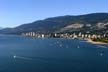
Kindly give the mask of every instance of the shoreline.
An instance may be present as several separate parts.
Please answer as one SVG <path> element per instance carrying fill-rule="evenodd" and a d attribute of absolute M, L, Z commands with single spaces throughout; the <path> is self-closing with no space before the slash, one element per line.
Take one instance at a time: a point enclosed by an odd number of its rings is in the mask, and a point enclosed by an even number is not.
<path fill-rule="evenodd" d="M 85 41 L 93 44 L 100 44 L 100 45 L 102 44 L 105 45 L 108 44 L 108 43 L 105 43 L 105 42 L 93 41 L 92 39 L 88 39 L 88 38 L 82 39 L 82 38 L 75 38 L 80 40 L 85 40 Z M 73 40 L 72 38 L 35 38 L 35 39 L 72 39 Z M 33 39 L 34 37 L 32 37 Z M 25 36 L 24 36 L 25 37 Z M 30 38 L 31 38 L 31 37 Z"/>
<path fill-rule="evenodd" d="M 108 43 L 101 42 L 97 42 L 90 39 L 86 39 L 87 41 L 88 42 L 94 44 L 108 44 Z"/>

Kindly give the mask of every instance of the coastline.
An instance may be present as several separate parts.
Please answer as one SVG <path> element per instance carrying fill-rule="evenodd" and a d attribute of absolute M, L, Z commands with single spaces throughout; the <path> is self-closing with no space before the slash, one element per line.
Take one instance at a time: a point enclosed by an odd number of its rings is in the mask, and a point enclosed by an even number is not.
<path fill-rule="evenodd" d="M 108 43 L 103 42 L 99 41 L 93 41 L 92 39 L 86 38 L 75 38 L 76 39 L 82 40 L 86 40 L 85 41 L 93 44 L 97 44 L 102 45 L 100 44 L 107 45 Z M 40 38 L 32 37 L 28 36 L 28 37 L 36 39 L 74 39 L 74 38 L 46 38 L 44 37 L 45 38 Z M 25 37 L 25 36 L 24 35 L 24 37 Z M 27 36 L 26 35 L 26 37 L 27 37 Z"/>
<path fill-rule="evenodd" d="M 87 41 L 88 42 L 94 44 L 108 44 L 108 43 L 101 42 L 97 42 L 90 39 L 86 39 Z"/>

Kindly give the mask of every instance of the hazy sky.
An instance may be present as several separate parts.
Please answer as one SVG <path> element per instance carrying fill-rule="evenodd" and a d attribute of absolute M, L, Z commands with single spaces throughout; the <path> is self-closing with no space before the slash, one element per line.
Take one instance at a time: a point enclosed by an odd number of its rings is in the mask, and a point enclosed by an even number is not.
<path fill-rule="evenodd" d="M 108 0 L 0 0 L 0 27 L 14 27 L 25 23 L 34 22 L 32 21 L 43 19 L 49 17 L 61 16 L 66 15 L 77 15 L 90 13 L 103 12 L 108 12 Z"/>

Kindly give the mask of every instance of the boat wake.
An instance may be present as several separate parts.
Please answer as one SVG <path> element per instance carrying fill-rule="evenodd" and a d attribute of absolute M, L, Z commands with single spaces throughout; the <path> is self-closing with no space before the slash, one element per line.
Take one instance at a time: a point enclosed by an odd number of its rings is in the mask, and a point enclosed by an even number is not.
<path fill-rule="evenodd" d="M 19 59 L 30 60 L 34 60 L 31 58 L 19 56 L 14 55 L 13 58 L 15 59 Z"/>
<path fill-rule="evenodd" d="M 107 46 L 99 45 L 97 45 L 97 47 L 102 48 L 108 48 Z"/>
<path fill-rule="evenodd" d="M 14 55 L 13 58 L 16 59 L 29 60 L 34 61 L 38 61 L 46 63 L 48 63 L 48 61 L 37 57 L 37 58 L 34 59 L 32 58 L 27 57 L 19 56 Z"/>

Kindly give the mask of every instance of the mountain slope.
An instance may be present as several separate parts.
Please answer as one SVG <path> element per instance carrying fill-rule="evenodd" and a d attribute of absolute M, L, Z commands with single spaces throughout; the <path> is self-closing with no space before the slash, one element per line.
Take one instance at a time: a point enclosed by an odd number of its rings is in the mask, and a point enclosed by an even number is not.
<path fill-rule="evenodd" d="M 91 14 L 82 15 L 72 16 L 68 15 L 66 16 L 61 16 L 57 17 L 49 18 L 42 20 L 36 21 L 31 23 L 25 24 L 22 25 L 14 28 L 11 28 L 0 30 L 0 33 L 9 34 L 19 34 L 27 32 L 31 32 L 32 31 L 38 33 L 52 33 L 59 32 L 57 33 L 63 32 L 61 33 L 66 32 L 84 32 L 84 33 L 88 31 L 90 31 L 92 33 L 107 33 L 108 31 L 108 13 L 93 13 Z"/>

